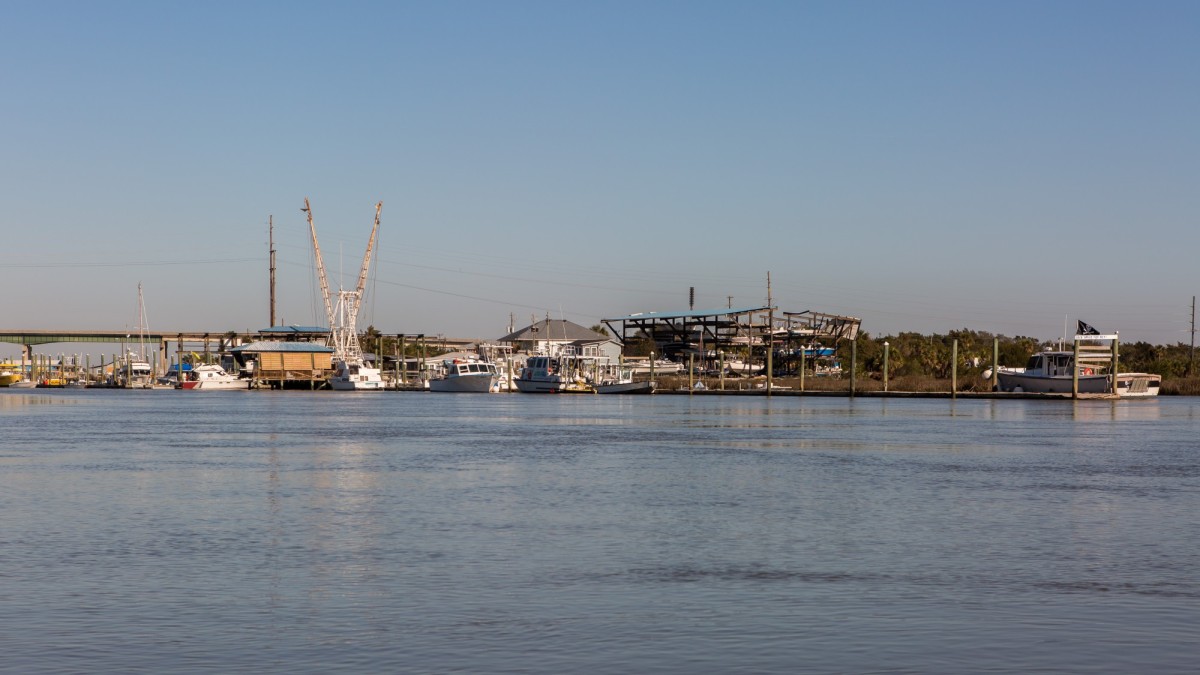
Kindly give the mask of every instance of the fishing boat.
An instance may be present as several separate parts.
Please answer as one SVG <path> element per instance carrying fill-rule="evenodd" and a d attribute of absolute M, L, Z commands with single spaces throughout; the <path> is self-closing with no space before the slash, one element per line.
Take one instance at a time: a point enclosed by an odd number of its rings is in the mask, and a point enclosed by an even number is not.
<path fill-rule="evenodd" d="M 184 381 L 178 384 L 178 388 L 186 390 L 244 390 L 249 388 L 249 381 L 226 372 L 220 365 L 212 364 L 206 364 L 197 366 L 186 372 Z"/>
<path fill-rule="evenodd" d="M 656 385 L 655 381 L 647 380 L 634 381 L 633 369 L 623 366 L 603 367 L 598 370 L 594 387 L 598 394 L 650 394 L 654 392 Z"/>
<path fill-rule="evenodd" d="M 564 352 L 558 356 L 536 355 L 527 358 L 526 364 L 514 382 L 518 390 L 523 393 L 596 393 L 594 389 L 579 372 L 573 355 L 568 352 Z"/>
<path fill-rule="evenodd" d="M 434 392 L 490 393 L 495 390 L 499 377 L 496 365 L 485 361 L 462 359 L 449 359 L 443 361 L 442 375 L 429 380 L 429 389 Z"/>
<path fill-rule="evenodd" d="M 1076 367 L 1074 351 L 1047 351 L 1032 355 L 1024 368 L 999 367 L 997 371 L 998 389 L 1007 392 L 1059 393 L 1071 394 L 1074 390 L 1077 369 L 1078 392 L 1082 394 L 1108 394 L 1113 392 L 1115 380 L 1115 393 L 1121 397 L 1145 397 L 1158 395 L 1161 383 L 1161 375 L 1145 373 L 1117 373 L 1115 379 L 1101 366 L 1084 364 Z"/>

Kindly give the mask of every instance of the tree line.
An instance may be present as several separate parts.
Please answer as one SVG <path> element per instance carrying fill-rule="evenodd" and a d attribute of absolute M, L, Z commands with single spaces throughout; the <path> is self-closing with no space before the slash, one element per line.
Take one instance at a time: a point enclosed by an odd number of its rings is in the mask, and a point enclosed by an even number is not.
<path fill-rule="evenodd" d="M 1058 343 L 1025 336 L 1011 337 L 963 328 L 944 334 L 925 335 L 913 332 L 902 332 L 896 335 L 874 337 L 860 331 L 856 346 L 845 340 L 837 346 L 837 355 L 845 370 L 849 369 L 853 352 L 857 352 L 857 367 L 864 373 L 882 372 L 886 342 L 889 376 L 906 376 L 949 377 L 951 372 L 953 344 L 957 339 L 958 372 L 961 376 L 975 370 L 982 371 L 992 366 L 994 343 L 998 343 L 999 366 L 1024 367 L 1031 355 L 1044 350 L 1058 348 Z M 1193 349 L 1187 344 L 1157 345 L 1140 342 L 1119 343 L 1118 351 L 1120 370 L 1128 372 L 1148 372 L 1174 378 L 1190 377 L 1194 369 Z M 1073 343 L 1066 343 L 1063 348 L 1070 350 Z"/>

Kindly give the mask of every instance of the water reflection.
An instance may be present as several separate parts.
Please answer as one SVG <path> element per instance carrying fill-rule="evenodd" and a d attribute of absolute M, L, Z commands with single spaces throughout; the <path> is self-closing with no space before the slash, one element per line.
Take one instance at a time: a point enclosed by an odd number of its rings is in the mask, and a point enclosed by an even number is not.
<path fill-rule="evenodd" d="M 0 472 L 5 570 L 5 666 L 15 672 L 92 670 L 107 672 L 162 672 L 189 662 L 242 672 L 792 672 L 798 662 L 817 672 L 963 672 L 978 670 L 1117 671 L 1154 662 L 1156 672 L 1187 672 L 1197 660 L 1195 514 L 1200 505 L 1193 401 L 1119 402 L 692 397 L 436 397 L 413 394 L 345 398 L 265 393 L 233 398 L 109 395 L 64 413 L 8 415 L 6 430 L 22 450 Z"/>
<path fill-rule="evenodd" d="M 55 396 L 36 393 L 28 389 L 4 390 L 0 389 L 0 412 L 8 411 L 37 406 L 56 405 L 73 405 L 77 403 L 78 399 L 66 396 Z"/>
<path fill-rule="evenodd" d="M 1072 411 L 1074 419 L 1082 421 L 1153 421 L 1161 419 L 1161 410 L 1158 399 L 1141 399 L 1137 400 L 1072 400 Z"/>

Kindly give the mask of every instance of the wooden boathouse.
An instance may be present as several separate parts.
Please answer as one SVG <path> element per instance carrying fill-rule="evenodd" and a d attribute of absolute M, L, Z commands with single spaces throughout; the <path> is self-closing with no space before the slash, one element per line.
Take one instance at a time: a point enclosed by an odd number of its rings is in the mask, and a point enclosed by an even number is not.
<path fill-rule="evenodd" d="M 257 341 L 229 350 L 240 363 L 253 362 L 253 386 L 276 388 L 303 388 L 314 389 L 324 386 L 333 372 L 332 358 L 333 349 L 323 344 L 301 341 Z"/>

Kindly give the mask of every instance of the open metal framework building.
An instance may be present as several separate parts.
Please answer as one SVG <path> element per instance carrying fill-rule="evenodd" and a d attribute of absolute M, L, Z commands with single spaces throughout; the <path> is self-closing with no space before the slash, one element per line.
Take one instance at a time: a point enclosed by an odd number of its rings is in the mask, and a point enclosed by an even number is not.
<path fill-rule="evenodd" d="M 635 340 L 649 340 L 654 342 L 654 352 L 667 358 L 677 359 L 690 354 L 704 355 L 711 351 L 727 351 L 753 344 L 756 331 L 760 338 L 765 327 L 770 306 L 708 310 L 692 310 L 680 312 L 646 312 L 602 321 L 623 346 Z"/>
<path fill-rule="evenodd" d="M 602 320 L 622 345 L 645 340 L 652 341 L 655 354 L 677 361 L 686 360 L 689 355 L 698 357 L 702 363 L 718 358 L 720 354 L 739 353 L 765 364 L 768 349 L 773 350 L 776 371 L 794 371 L 804 359 L 810 359 L 814 365 L 823 360 L 833 360 L 838 343 L 856 339 L 861 323 L 859 318 L 811 311 L 775 313 L 776 308 L 767 306 L 672 312 L 645 312 L 622 317 Z"/>

